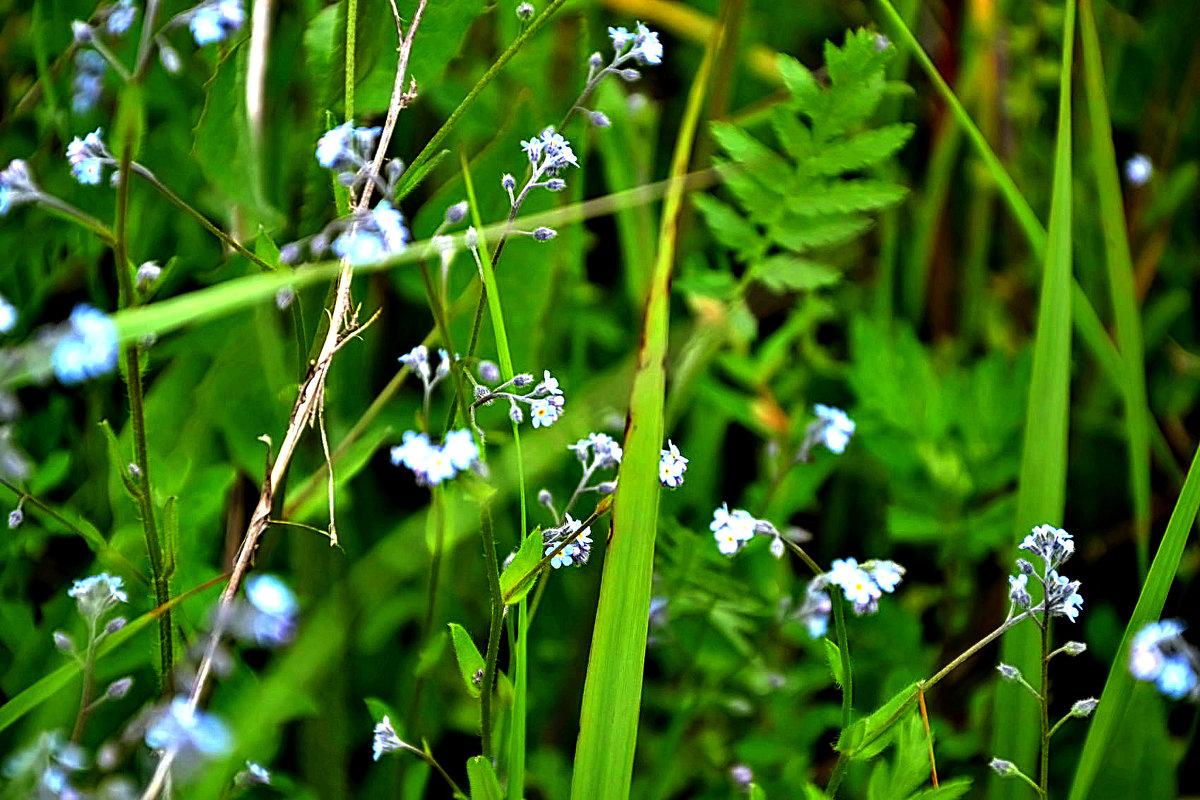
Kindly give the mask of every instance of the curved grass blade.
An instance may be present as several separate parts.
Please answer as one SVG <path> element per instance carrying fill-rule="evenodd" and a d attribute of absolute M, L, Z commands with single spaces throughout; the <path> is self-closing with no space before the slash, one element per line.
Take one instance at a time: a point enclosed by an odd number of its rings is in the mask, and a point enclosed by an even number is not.
<path fill-rule="evenodd" d="M 1019 481 L 1015 529 L 1019 536 L 1039 523 L 1061 524 L 1065 507 L 1071 354 L 1072 246 L 1072 75 L 1074 27 L 1074 1 L 1068 0 L 1063 23 L 1063 48 L 1060 72 L 1060 90 L 1049 233 L 1044 253 L 1042 281 Z M 996 756 L 1020 764 L 1031 764 L 1040 738 L 1037 710 L 1017 684 L 1002 682 L 997 686 L 991 750 Z M 1039 640 L 1033 626 L 1025 625 L 1013 629 L 1002 641 L 1002 659 L 1029 675 L 1040 674 Z"/>
<path fill-rule="evenodd" d="M 1198 450 L 1189 469 L 1185 482 L 1124 634 L 1114 662 L 1110 669 L 1098 706 L 1087 735 L 1069 796 L 1070 800 L 1086 800 L 1115 734 L 1122 724 L 1133 688 L 1134 681 L 1127 667 L 1131 639 L 1142 626 L 1159 618 L 1180 563 L 1181 557 L 1200 504 L 1200 450 Z"/>
<path fill-rule="evenodd" d="M 613 507 L 613 524 L 605 552 L 602 582 L 585 684 L 571 793 L 572 800 L 608 800 L 629 797 L 636 742 L 648 626 L 649 605 L 659 497 L 658 466 L 664 431 L 665 374 L 671 270 L 675 259 L 677 228 L 685 186 L 683 182 L 700 119 L 713 59 L 725 30 L 724 18 L 713 33 L 691 89 L 671 165 L 671 181 L 664 202 L 653 276 L 650 284 L 625 437 L 625 451 Z"/>

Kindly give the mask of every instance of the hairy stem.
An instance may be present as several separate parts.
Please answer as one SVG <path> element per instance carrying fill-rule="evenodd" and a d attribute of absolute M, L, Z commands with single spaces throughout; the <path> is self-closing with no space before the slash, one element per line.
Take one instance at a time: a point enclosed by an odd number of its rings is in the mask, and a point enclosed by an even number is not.
<path fill-rule="evenodd" d="M 1040 713 L 1041 737 L 1039 783 L 1043 798 L 1048 795 L 1049 769 L 1049 741 L 1052 734 L 1049 724 L 1049 679 L 1048 675 L 1049 659 L 1049 642 L 1051 619 L 1048 610 L 1043 613 L 1043 623 L 1040 627 L 1041 631 L 1041 680 L 1039 685 L 1040 695 Z"/>
<path fill-rule="evenodd" d="M 82 675 L 82 684 L 79 708 L 71 737 L 72 743 L 78 743 L 82 737 L 88 715 L 92 705 L 92 695 L 94 691 L 94 676 L 95 646 L 97 631 L 97 620 L 93 618 L 89 622 L 88 642 L 81 671 Z"/>

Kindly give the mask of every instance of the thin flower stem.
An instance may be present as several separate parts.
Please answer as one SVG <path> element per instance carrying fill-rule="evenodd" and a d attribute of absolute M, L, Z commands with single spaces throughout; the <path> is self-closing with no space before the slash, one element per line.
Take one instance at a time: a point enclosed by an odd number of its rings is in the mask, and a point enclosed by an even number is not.
<path fill-rule="evenodd" d="M 568 514 L 573 507 L 580 494 L 584 491 L 586 485 L 597 468 L 597 459 L 593 459 L 592 463 L 585 469 L 580 481 L 566 505 L 564 509 L 564 515 Z"/>
<path fill-rule="evenodd" d="M 107 245 L 111 247 L 115 245 L 115 236 L 112 230 L 98 220 L 79 209 L 52 195 L 38 192 L 37 202 L 58 215 L 83 226 L 95 234 Z"/>
<path fill-rule="evenodd" d="M 132 80 L 132 76 L 128 70 L 115 56 L 102 41 L 98 36 L 93 36 L 90 44 L 113 68 L 123 82 L 128 83 Z"/>
<path fill-rule="evenodd" d="M 151 484 L 144 407 L 144 394 L 141 372 L 140 346 L 133 344 L 122 348 L 125 363 L 124 378 L 129 392 L 130 420 L 137 472 L 132 478 L 138 490 L 136 500 L 142 520 L 144 538 L 150 564 L 157 607 L 165 607 L 170 601 L 169 577 L 166 573 L 162 545 L 157 527 Z M 129 177 L 132 160 L 132 131 L 126 131 L 124 148 L 119 169 L 120 178 L 117 192 L 114 255 L 122 307 L 128 308 L 137 305 L 137 297 L 129 267 L 126 228 L 129 198 Z M 159 619 L 159 670 L 160 692 L 164 697 L 171 692 L 173 679 L 173 636 L 171 611 L 165 611 Z"/>
<path fill-rule="evenodd" d="M 1074 717 L 1071 713 L 1067 713 L 1051 727 L 1047 736 L 1048 741 L 1057 731 L 1061 727 L 1069 720 Z"/>
<path fill-rule="evenodd" d="M 993 641 L 1018 623 L 1031 616 L 1032 610 L 1026 610 L 1015 617 L 1011 617 L 990 633 L 965 651 L 923 683 L 925 690 L 932 688 L 954 670 L 977 653 L 981 649 Z"/>
<path fill-rule="evenodd" d="M 156 0 L 147 0 L 144 16 L 135 69 L 134 79 L 139 83 L 143 81 L 152 63 L 153 45 L 156 38 L 153 29 L 157 20 L 160 2 Z"/>
<path fill-rule="evenodd" d="M 842 730 L 848 729 L 851 721 L 853 692 L 853 686 L 848 644 L 848 639 L 845 622 L 844 599 L 837 592 L 833 591 L 832 603 L 834 612 L 835 631 L 839 646 L 842 675 Z"/>

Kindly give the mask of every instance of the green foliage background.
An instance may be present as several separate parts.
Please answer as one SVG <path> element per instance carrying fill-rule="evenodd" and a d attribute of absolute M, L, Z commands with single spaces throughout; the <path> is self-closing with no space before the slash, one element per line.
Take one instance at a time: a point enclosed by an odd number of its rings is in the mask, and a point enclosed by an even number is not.
<path fill-rule="evenodd" d="M 1160 561 L 1150 568 L 1194 455 L 1200 349 L 1192 303 L 1196 280 L 1200 65 L 1192 0 L 1087 2 L 1069 88 L 1071 173 L 1057 187 L 1075 211 L 1051 225 L 1064 8 L 1060 2 L 887 3 L 567 2 L 478 95 L 438 147 L 451 150 L 401 201 L 415 238 L 425 240 L 466 191 L 457 153 L 467 156 L 484 223 L 502 222 L 509 210 L 498 176 L 526 167 L 517 143 L 560 119 L 584 83 L 589 53 L 609 48 L 606 27 L 642 20 L 661 33 L 667 55 L 633 84 L 608 81 L 592 101 L 613 127 L 565 129 L 581 160 L 562 194 L 533 193 L 522 214 L 547 211 L 666 179 L 689 92 L 717 16 L 726 21 L 689 170 L 722 175 L 689 194 L 677 222 L 662 427 L 690 460 L 684 487 L 660 496 L 651 593 L 666 610 L 651 617 L 631 797 L 736 797 L 730 767 L 747 764 L 766 798 L 817 797 L 834 767 L 841 711 L 828 651 L 792 617 L 809 573 L 756 541 L 732 560 L 718 554 L 707 525 L 721 502 L 809 532 L 814 559 L 890 557 L 909 568 L 904 584 L 871 616 L 848 620 L 856 719 L 932 673 L 1004 620 L 1014 548 L 1026 531 L 1019 492 L 1066 492 L 1061 521 L 1080 544 L 1068 574 L 1084 583 L 1085 611 L 1069 635 L 1090 645 L 1086 655 L 1055 666 L 1054 716 L 1104 690 L 1107 740 L 1089 744 L 1090 798 L 1168 798 L 1197 792 L 1195 710 L 1119 684 L 1126 626 L 1134 612 L 1194 619 L 1197 547 L 1185 545 L 1196 502 L 1181 502 Z M 445 786 L 416 758 L 370 759 L 371 725 L 388 712 L 402 738 L 428 747 L 462 787 L 479 748 L 475 655 L 451 645 L 451 628 L 485 651 L 490 607 L 476 496 L 449 487 L 441 513 L 386 454 L 420 413 L 420 388 L 396 381 L 399 357 L 434 329 L 422 279 L 411 259 L 355 278 L 355 301 L 381 319 L 335 358 L 324 411 L 336 467 L 338 549 L 331 549 L 320 437 L 305 437 L 274 517 L 310 526 L 272 525 L 255 566 L 287 577 L 304 606 L 298 639 L 283 652 L 242 652 L 208 703 L 234 727 L 238 752 L 208 770 L 188 796 L 217 796 L 246 758 L 271 766 L 289 797 L 445 797 Z M 330 295 L 327 275 L 309 271 L 291 312 L 276 309 L 274 284 L 145 184 L 130 191 L 130 261 L 157 260 L 169 267 L 148 309 L 118 318 L 126 334 L 160 333 L 146 357 L 145 415 L 156 508 L 176 508 L 174 596 L 221 575 L 245 530 L 263 475 L 266 435 L 280 440 Z M 125 385 L 115 375 L 74 388 L 25 384 L 14 390 L 23 410 L 3 447 L 27 458 L 31 474 L 0 492 L 12 506 L 26 493 L 26 522 L 0 539 L 0 754 L 74 720 L 78 683 L 50 636 L 78 626 L 69 581 L 106 568 L 128 582 L 131 620 L 154 608 L 154 594 L 128 567 L 149 574 L 140 518 L 121 478 L 133 447 Z M 346 5 L 302 1 L 273 8 L 262 131 L 246 117 L 246 30 L 230 46 L 196 49 L 176 30 L 183 74 L 150 70 L 138 160 L 207 217 L 275 266 L 275 245 L 313 234 L 336 214 L 329 178 L 312 157 L 317 138 L 344 117 Z M 566 498 L 578 479 L 568 444 L 594 430 L 620 436 L 630 399 L 663 210 L 657 201 L 618 201 L 615 213 L 559 223 L 553 243 L 511 240 L 495 272 L 514 369 L 555 372 L 568 396 L 563 420 L 520 437 L 531 528 L 552 523 L 533 500 L 540 486 Z M 79 116 L 70 109 L 70 23 L 93 9 L 63 0 L 0 1 L 0 163 L 26 158 L 41 186 L 109 224 L 115 192 L 74 183 L 62 153 L 72 137 L 113 125 L 123 94 L 111 70 L 99 109 Z M 1000 743 L 1031 746 L 995 676 L 992 645 L 927 695 L 943 791 L 928 795 L 926 742 L 915 715 L 904 719 L 881 758 L 849 768 L 843 797 L 1032 797 L 1024 786 L 987 780 L 986 765 Z M 528 637 L 526 797 L 568 797 L 608 525 L 602 521 L 591 565 L 550 574 Z M 21 206 L 0 217 L 0 290 L 21 312 L 1 346 L 19 346 L 80 302 L 118 310 L 113 254 L 99 239 L 37 207 Z M 410 62 L 419 98 L 402 113 L 390 153 L 410 163 L 521 29 L 512 0 L 431 2 Z M 359 0 L 353 90 L 357 123 L 382 122 L 396 65 L 395 29 L 387 2 Z M 157 637 L 152 624 L 134 629 L 99 662 L 101 681 L 133 674 L 134 694 L 97 711 L 85 742 L 95 748 L 156 694 Z M 502 410 L 483 408 L 500 558 L 522 542 L 515 445 Z M 844 407 L 859 424 L 846 454 L 790 466 L 816 402 Z M 1065 464 L 1043 456 L 1056 432 L 1037 427 L 1041 386 L 1069 387 Z M 1089 729 L 1081 722 L 1056 736 L 1051 778 L 1056 795 L 1071 787 Z M 218 588 L 186 597 L 175 617 L 179 655 L 199 639 Z M 1035 360 L 1039 320 L 1074 326 L 1066 347 Z M 1156 171 L 1146 187 L 1113 179 L 1134 151 L 1150 155 Z M 471 287 L 479 272 L 461 253 L 449 273 L 450 298 Z M 460 304 L 449 321 L 454 342 L 468 341 L 475 304 Z M 911 44 L 919 43 L 962 105 L 950 107 Z M 507 737 L 514 683 L 499 678 L 500 738 Z M 478 353 L 499 360 L 491 324 L 483 325 Z M 1104 70 L 1085 62 L 1093 24 Z M 1063 281 L 1051 296 L 1042 272 L 1058 266 Z M 129 64 L 137 48 L 133 34 L 114 49 Z M 473 762 L 470 785 L 487 783 L 486 764 Z"/>

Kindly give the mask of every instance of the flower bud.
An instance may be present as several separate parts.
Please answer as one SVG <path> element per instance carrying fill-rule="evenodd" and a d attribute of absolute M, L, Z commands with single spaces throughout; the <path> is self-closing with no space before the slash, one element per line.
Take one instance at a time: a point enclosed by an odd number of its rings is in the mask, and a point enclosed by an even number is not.
<path fill-rule="evenodd" d="M 601 69 L 604 63 L 603 55 L 599 52 L 594 52 L 589 58 L 589 67 L 593 70 Z"/>
<path fill-rule="evenodd" d="M 617 481 L 606 481 L 602 482 L 597 485 L 597 491 L 602 495 L 609 495 L 615 492 L 617 487 Z"/>
<path fill-rule="evenodd" d="M 480 385 L 476 385 L 474 388 L 474 396 L 477 401 L 482 400 L 487 397 L 490 392 L 486 386 Z"/>
<path fill-rule="evenodd" d="M 106 624 L 105 631 L 108 634 L 113 634 L 124 628 L 127 622 L 126 618 L 118 616 L 112 619 Z"/>
<path fill-rule="evenodd" d="M 468 248 L 474 250 L 478 248 L 478 233 L 473 226 L 467 229 L 464 238 L 465 243 Z"/>
<path fill-rule="evenodd" d="M 1016 564 L 1020 572 L 1025 575 L 1035 575 L 1035 570 L 1033 566 L 1028 560 L 1018 558 Z"/>
<path fill-rule="evenodd" d="M 464 200 L 449 207 L 445 213 L 445 222 L 448 224 L 457 224 L 465 219 L 469 207 L 467 201 Z"/>
<path fill-rule="evenodd" d="M 1012 775 L 1017 771 L 1015 765 L 1011 762 L 997 758 L 993 758 L 989 765 L 999 776 L 1006 777 Z"/>
<path fill-rule="evenodd" d="M 9 529 L 16 529 L 23 523 L 24 515 L 22 508 L 16 508 L 9 513 L 8 520 L 8 525 Z"/>
<path fill-rule="evenodd" d="M 136 478 L 141 477 L 142 473 L 140 467 L 136 463 L 130 462 L 127 466 L 127 471 L 130 476 Z"/>
<path fill-rule="evenodd" d="M 753 772 L 749 766 L 742 764 L 737 764 L 730 769 L 730 775 L 736 785 L 743 789 L 748 789 L 753 781 Z"/>
<path fill-rule="evenodd" d="M 498 367 L 494 362 L 487 360 L 482 360 L 478 366 L 478 373 L 481 380 L 491 383 L 496 382 L 500 380 L 500 372 Z"/>
<path fill-rule="evenodd" d="M 551 492 L 544 488 L 538 492 L 537 499 L 539 504 L 546 507 L 552 507 L 553 503 L 553 498 Z"/>
<path fill-rule="evenodd" d="M 876 34 L 875 39 L 875 44 L 876 50 L 881 52 L 885 50 L 890 46 L 890 42 L 887 36 L 883 34 Z"/>
<path fill-rule="evenodd" d="M 182 62 L 179 53 L 160 39 L 158 41 L 158 52 L 160 62 L 166 71 L 171 74 L 178 74 L 182 69 Z"/>
<path fill-rule="evenodd" d="M 550 191 L 555 192 L 560 191 L 566 188 L 566 181 L 560 178 L 551 178 L 545 182 L 545 188 Z"/>
<path fill-rule="evenodd" d="M 520 424 L 523 419 L 523 413 L 521 408 L 515 403 L 511 403 L 509 415 L 513 423 Z"/>
<path fill-rule="evenodd" d="M 143 292 L 150 288 L 160 277 L 162 272 L 161 268 L 155 261 L 146 261 L 139 266 L 136 275 L 136 282 L 138 290 Z"/>
<path fill-rule="evenodd" d="M 1069 656 L 1078 656 L 1087 650 L 1087 645 L 1081 642 L 1075 641 L 1069 641 L 1062 647 L 1062 651 Z"/>
<path fill-rule="evenodd" d="M 1078 718 L 1085 718 L 1091 715 L 1099 703 L 1097 698 L 1087 698 L 1076 702 L 1071 707 L 1070 716 Z"/>
<path fill-rule="evenodd" d="M 55 647 L 60 651 L 67 654 L 71 654 L 75 652 L 75 645 L 70 635 L 63 631 L 56 631 L 52 634 Z"/>
<path fill-rule="evenodd" d="M 527 22 L 534 16 L 535 10 L 532 4 L 527 2 L 523 2 L 516 7 L 516 17 L 523 22 Z"/>
<path fill-rule="evenodd" d="M 513 191 L 516 185 L 515 178 L 510 174 L 505 174 L 503 175 L 501 183 L 503 188 L 507 191 Z"/>
<path fill-rule="evenodd" d="M 290 287 L 284 287 L 276 293 L 275 300 L 277 308 L 281 311 L 285 310 L 295 301 L 295 291 Z"/>
<path fill-rule="evenodd" d="M 1019 669 L 1011 665 L 1003 663 L 1000 663 L 997 667 L 997 669 L 1005 680 L 1011 682 L 1015 682 L 1021 679 L 1021 673 Z"/>
<path fill-rule="evenodd" d="M 627 82 L 634 82 L 640 79 L 640 73 L 634 69 L 624 69 L 617 72 L 621 78 Z"/>
<path fill-rule="evenodd" d="M 124 697 L 129 691 L 132 685 L 133 679 L 129 676 L 110 683 L 105 692 L 105 697 L 109 699 L 119 699 Z"/>
<path fill-rule="evenodd" d="M 533 383 L 533 376 L 527 373 L 523 373 L 515 376 L 513 380 L 513 385 L 516 387 L 523 387 Z"/>
<path fill-rule="evenodd" d="M 592 124 L 596 127 L 603 128 L 607 128 L 611 126 L 611 122 L 607 116 L 603 112 L 597 111 L 593 111 L 589 113 L 589 118 Z"/>
<path fill-rule="evenodd" d="M 777 559 L 782 558 L 785 552 L 785 545 L 780 537 L 776 536 L 772 541 L 770 545 L 770 553 Z"/>
<path fill-rule="evenodd" d="M 543 226 L 535 229 L 533 233 L 533 237 L 536 241 L 543 242 L 551 240 L 557 236 L 557 232 L 551 228 Z"/>
<path fill-rule="evenodd" d="M 92 42 L 94 35 L 93 29 L 85 22 L 78 20 L 74 20 L 71 24 L 72 31 L 75 43 L 81 45 L 86 45 Z"/>

